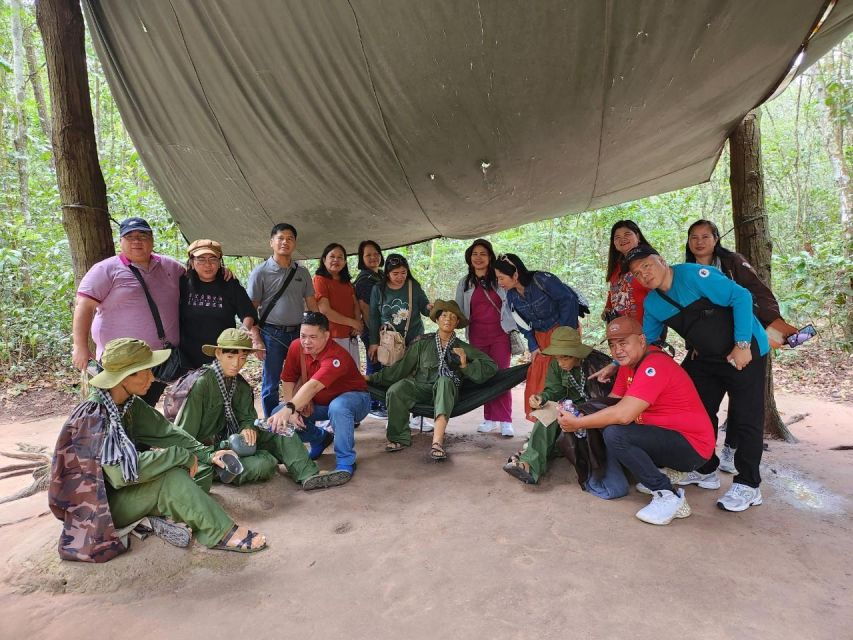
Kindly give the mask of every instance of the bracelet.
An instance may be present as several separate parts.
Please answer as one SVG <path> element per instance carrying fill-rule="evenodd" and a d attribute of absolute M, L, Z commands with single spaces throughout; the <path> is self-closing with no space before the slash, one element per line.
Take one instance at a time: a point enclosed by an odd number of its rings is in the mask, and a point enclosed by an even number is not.
<path fill-rule="evenodd" d="M 295 403 L 288 401 L 290 402 L 286 402 L 284 406 L 285 408 L 289 408 L 294 415 L 296 412 L 296 408 L 294 404 Z"/>

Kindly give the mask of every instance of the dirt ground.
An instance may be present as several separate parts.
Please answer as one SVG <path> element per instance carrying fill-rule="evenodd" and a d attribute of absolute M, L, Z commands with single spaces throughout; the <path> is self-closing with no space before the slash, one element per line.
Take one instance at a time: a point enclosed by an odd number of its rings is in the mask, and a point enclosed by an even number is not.
<path fill-rule="evenodd" d="M 719 491 L 687 489 L 694 515 L 664 528 L 643 524 L 633 515 L 648 499 L 634 492 L 621 500 L 604 501 L 580 491 L 566 461 L 558 458 L 541 486 L 524 486 L 500 470 L 505 458 L 521 445 L 528 428 L 516 418 L 516 439 L 476 433 L 480 410 L 451 422 L 448 463 L 438 466 L 426 460 L 429 436 L 417 435 L 415 447 L 397 454 L 383 453 L 383 424 L 369 418 L 357 432 L 358 471 L 353 481 L 341 488 L 306 494 L 283 475 L 263 485 L 241 488 L 214 486 L 214 494 L 235 518 L 267 534 L 270 549 L 251 556 L 211 551 L 196 545 L 188 550 L 173 548 L 156 538 L 133 542 L 131 551 L 102 566 L 60 562 L 55 551 L 60 524 L 47 512 L 45 492 L 0 507 L 0 637 L 69 638 L 96 630 L 102 637 L 205 638 L 528 638 L 848 638 L 853 621 L 852 451 L 831 448 L 853 444 L 853 406 L 778 393 L 783 417 L 809 413 L 791 428 L 802 441 L 794 445 L 771 442 L 764 459 L 763 505 L 738 515 L 719 511 L 713 501 L 729 486 L 729 475 Z M 0 451 L 14 450 L 17 442 L 52 446 L 62 417 L 0 424 Z M 30 483 L 26 476 L 0 481 L 0 495 L 7 495 Z M 321 466 L 332 467 L 333 455 L 323 455 Z"/>

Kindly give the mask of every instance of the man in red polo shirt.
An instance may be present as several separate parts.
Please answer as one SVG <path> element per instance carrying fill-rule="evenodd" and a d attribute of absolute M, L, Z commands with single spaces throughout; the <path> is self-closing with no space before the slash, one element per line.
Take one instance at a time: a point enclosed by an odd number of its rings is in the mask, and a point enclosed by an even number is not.
<path fill-rule="evenodd" d="M 618 403 L 593 414 L 578 417 L 561 411 L 557 420 L 564 431 L 576 431 L 580 429 L 603 428 L 608 455 L 613 455 L 641 481 L 638 490 L 652 495 L 652 501 L 635 515 L 645 522 L 661 525 L 668 524 L 675 518 L 685 518 L 691 513 L 682 489 L 674 489 L 671 478 L 677 479 L 681 475 L 672 471 L 692 471 L 706 462 L 714 452 L 714 432 L 706 411 L 689 376 L 668 354 L 647 345 L 641 325 L 631 317 L 621 317 L 610 322 L 605 333 L 613 356 L 619 363 L 619 372 L 610 395 L 620 399 Z M 667 467 L 669 476 L 658 468 Z"/>
<path fill-rule="evenodd" d="M 269 422 L 278 433 L 282 433 L 289 423 L 295 426 L 301 439 L 311 445 L 310 458 L 317 459 L 329 444 L 334 441 L 336 457 L 336 470 L 348 473 L 351 477 L 355 470 L 354 425 L 365 418 L 370 408 L 370 398 L 365 380 L 349 353 L 330 338 L 328 318 L 323 314 L 318 312 L 306 312 L 302 321 L 299 340 L 290 344 L 281 377 L 283 384 L 282 394 L 285 401 L 272 412 Z M 330 420 L 334 436 L 315 425 L 316 421 Z M 302 377 L 303 366 L 306 380 L 297 390 L 297 383 Z"/>

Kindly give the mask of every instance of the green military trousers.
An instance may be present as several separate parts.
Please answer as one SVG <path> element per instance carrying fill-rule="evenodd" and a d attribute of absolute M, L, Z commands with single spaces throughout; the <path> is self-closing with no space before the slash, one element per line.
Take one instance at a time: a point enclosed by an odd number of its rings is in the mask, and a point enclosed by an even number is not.
<path fill-rule="evenodd" d="M 184 468 L 174 467 L 148 482 L 126 486 L 116 490 L 108 487 L 108 499 L 113 522 L 118 529 L 149 515 L 165 516 L 176 522 L 182 522 L 191 527 L 198 542 L 208 547 L 216 546 L 235 523 L 225 512 L 222 507 L 195 482 Z"/>
<path fill-rule="evenodd" d="M 258 431 L 256 442 L 256 454 L 240 458 L 245 470 L 233 480 L 232 484 L 241 485 L 249 483 L 266 481 L 274 476 L 279 463 L 284 464 L 293 480 L 300 484 L 309 477 L 318 473 L 319 469 L 315 461 L 310 459 L 306 447 L 298 436 L 281 436 L 265 431 Z M 222 447 L 227 447 L 228 442 L 223 442 Z"/>
<path fill-rule="evenodd" d="M 409 424 L 409 412 L 415 404 L 433 402 L 435 418 L 441 415 L 450 416 L 454 406 L 458 391 L 451 378 L 441 375 L 434 384 L 426 382 L 419 382 L 412 378 L 406 378 L 398 381 L 389 387 L 386 393 L 386 400 L 388 415 L 387 430 L 386 434 L 389 441 L 399 443 L 407 446 L 411 445 L 411 434 Z"/>
<path fill-rule="evenodd" d="M 536 482 L 546 473 L 549 460 L 554 457 L 556 441 L 561 432 L 560 425 L 555 421 L 546 426 L 539 421 L 534 424 L 528 441 L 523 447 L 520 461 L 528 463 L 533 477 Z"/>

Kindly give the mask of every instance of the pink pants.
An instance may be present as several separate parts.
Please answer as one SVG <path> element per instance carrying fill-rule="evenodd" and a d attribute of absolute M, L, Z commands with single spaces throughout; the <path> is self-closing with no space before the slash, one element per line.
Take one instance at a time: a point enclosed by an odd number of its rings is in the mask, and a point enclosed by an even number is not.
<path fill-rule="evenodd" d="M 472 340 L 471 345 L 482 351 L 496 362 L 499 369 L 509 368 L 511 356 L 510 341 L 507 333 L 502 336 L 485 344 L 480 344 Z M 484 420 L 507 422 L 512 422 L 512 396 L 509 390 L 484 404 Z"/>

